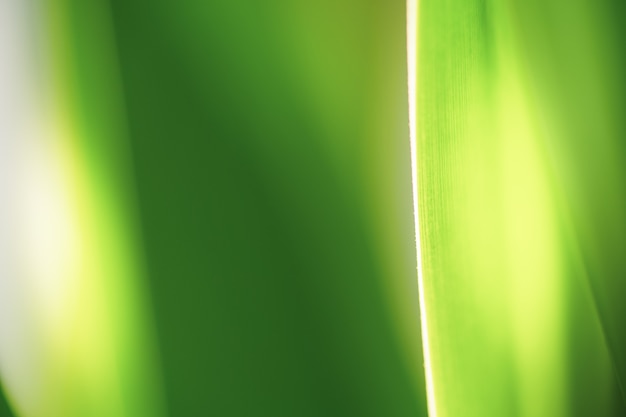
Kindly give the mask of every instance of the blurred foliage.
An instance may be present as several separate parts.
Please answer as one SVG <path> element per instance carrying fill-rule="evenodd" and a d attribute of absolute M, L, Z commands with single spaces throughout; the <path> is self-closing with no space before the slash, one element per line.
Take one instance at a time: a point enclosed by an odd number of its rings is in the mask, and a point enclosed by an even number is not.
<path fill-rule="evenodd" d="M 362 0 L 184 0 L 176 2 L 125 0 L 45 0 L 33 2 L 33 44 L 40 42 L 41 80 L 32 83 L 50 100 L 59 149 L 67 152 L 70 198 L 82 248 L 72 261 L 85 267 L 74 282 L 77 300 L 63 307 L 68 319 L 53 329 L 43 306 L 30 306 L 44 317 L 32 321 L 44 367 L 34 392 L 21 392 L 6 380 L 8 396 L 25 417 L 170 416 L 426 416 L 427 385 L 432 416 L 575 416 L 614 417 L 626 414 L 618 382 L 626 379 L 625 309 L 626 243 L 626 117 L 626 9 L 619 0 L 416 0 L 408 17 L 404 1 Z M 415 136 L 421 277 L 427 354 L 426 385 L 421 347 L 411 186 L 407 92 L 406 17 L 417 25 L 408 45 L 416 53 L 413 109 Z M 10 413 L 0 400 L 0 416 Z"/>
<path fill-rule="evenodd" d="M 199 1 L 145 3 L 113 0 L 111 4 L 134 161 L 143 233 L 170 415 L 271 416 L 400 416 L 425 414 L 419 343 L 412 240 L 407 130 L 404 4 L 383 2 Z"/>

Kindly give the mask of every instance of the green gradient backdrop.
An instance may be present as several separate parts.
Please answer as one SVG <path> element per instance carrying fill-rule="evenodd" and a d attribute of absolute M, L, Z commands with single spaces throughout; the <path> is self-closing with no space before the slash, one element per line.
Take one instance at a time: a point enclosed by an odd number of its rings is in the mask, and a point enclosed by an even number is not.
<path fill-rule="evenodd" d="M 113 353 L 105 384 L 83 367 L 103 368 L 98 351 L 79 350 L 80 356 L 59 364 L 46 389 L 63 397 L 47 414 L 63 416 L 154 416 L 162 402 L 169 416 L 393 416 L 426 415 L 420 344 L 412 218 L 406 87 L 405 4 L 401 2 L 194 1 L 168 2 L 53 0 L 37 5 L 51 67 L 55 109 L 68 127 L 66 144 L 79 160 L 90 192 L 75 197 L 95 222 L 82 231 L 97 268 L 79 279 L 106 290 L 72 307 L 83 323 L 97 323 L 89 303 L 104 303 L 104 317 L 112 328 L 75 328 L 75 342 L 99 343 L 89 336 L 95 331 Z M 153 318 L 145 318 L 142 301 L 147 297 Z M 155 322 L 156 346 L 151 346 L 151 322 Z M 156 363 L 149 355 L 158 350 Z"/>
<path fill-rule="evenodd" d="M 375 1 L 305 2 L 281 1 L 198 1 L 149 3 L 115 0 L 111 2 L 135 166 L 145 246 L 170 415 L 269 416 L 413 416 L 425 415 L 414 274 L 407 132 L 404 3 Z"/>
<path fill-rule="evenodd" d="M 126 0 L 48 0 L 32 3 L 41 8 L 42 26 L 32 29 L 43 37 L 51 61 L 54 95 L 67 148 L 80 166 L 73 202 L 87 219 L 78 219 L 88 258 L 86 296 L 67 309 L 73 319 L 58 326 L 76 339 L 62 340 L 63 362 L 51 364 L 48 387 L 61 394 L 52 417 L 174 416 L 267 417 L 383 417 L 426 416 L 426 392 L 419 323 L 409 145 L 405 1 L 372 0 L 187 0 L 178 2 Z M 417 165 L 425 296 L 438 416 L 573 416 L 616 417 L 625 413 L 614 371 L 623 376 L 626 356 L 624 322 L 625 150 L 626 51 L 622 28 L 626 10 L 616 1 L 419 0 L 417 19 Z M 1 401 L 0 415 L 10 414 Z"/>

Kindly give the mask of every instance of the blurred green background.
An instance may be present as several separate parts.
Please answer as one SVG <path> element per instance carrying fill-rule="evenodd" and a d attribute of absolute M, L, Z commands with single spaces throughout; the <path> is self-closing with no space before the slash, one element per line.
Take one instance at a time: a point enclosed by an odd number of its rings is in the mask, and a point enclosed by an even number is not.
<path fill-rule="evenodd" d="M 431 391 L 431 417 L 458 416 L 572 416 L 617 417 L 625 413 L 618 382 L 626 373 L 625 312 L 626 163 L 624 7 L 617 1 L 422 0 L 405 2 L 376 0 L 186 0 L 177 2 L 126 0 L 13 0 L 24 7 L 32 54 L 34 98 L 46 109 L 26 121 L 54 138 L 34 144 L 59 165 L 60 196 L 66 203 L 70 227 L 40 231 L 35 237 L 62 247 L 74 232 L 79 246 L 70 248 L 66 281 L 44 267 L 22 275 L 27 301 L 19 312 L 38 345 L 32 351 L 0 331 L 0 371 L 15 417 L 306 416 L 427 416 L 427 382 Z M 425 373 L 420 321 L 410 157 L 416 162 L 422 268 L 430 353 Z M 52 284 L 61 302 L 37 294 L 31 282 Z M 408 39 L 417 59 L 407 72 L 407 18 L 417 24 Z M 24 386 L 16 375 L 33 369 L 40 379 Z M 409 115 L 416 116 L 414 155 L 409 142 Z M 41 253 L 26 247 L 24 264 L 37 263 Z M 35 208 L 35 220 L 50 209 L 44 204 Z M 2 397 L 0 415 L 11 415 Z"/>
<path fill-rule="evenodd" d="M 425 407 L 419 349 L 407 131 L 404 4 L 376 1 L 304 2 L 282 1 L 199 1 L 150 3 L 111 1 L 111 9 L 118 46 L 145 247 L 168 406 L 171 415 L 270 416 L 392 416 L 423 415 Z"/>
<path fill-rule="evenodd" d="M 109 242 L 138 241 L 135 253 L 144 285 L 127 284 L 138 275 L 124 272 L 122 283 L 103 275 L 112 290 L 108 303 L 113 320 L 117 366 L 132 368 L 117 388 L 84 377 L 84 387 L 52 388 L 68 398 L 48 415 L 154 415 L 162 413 L 173 416 L 393 416 L 426 415 L 415 272 L 406 87 L 405 6 L 403 2 L 363 1 L 294 2 L 290 1 L 196 1 L 170 2 L 50 0 L 42 15 L 52 39 L 50 54 L 61 104 L 75 133 L 70 146 L 85 162 L 87 179 L 106 205 L 96 209 L 95 222 L 113 228 Z M 145 326 L 154 329 L 154 360 L 147 370 L 136 364 L 151 337 L 117 336 L 115 328 L 142 315 L 127 306 L 116 312 L 119 291 L 143 291 L 137 299 L 147 299 Z M 121 389 L 120 406 L 102 410 L 107 390 Z M 156 378 L 147 389 L 139 376 Z M 126 255 L 111 248 L 114 262 Z"/>

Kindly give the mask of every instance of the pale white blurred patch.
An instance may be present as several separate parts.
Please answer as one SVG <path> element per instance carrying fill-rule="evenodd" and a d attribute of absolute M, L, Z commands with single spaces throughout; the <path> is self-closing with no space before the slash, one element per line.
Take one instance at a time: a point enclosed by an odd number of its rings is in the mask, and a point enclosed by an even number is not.
<path fill-rule="evenodd" d="M 37 45 L 38 17 L 34 14 L 36 3 L 26 0 L 0 0 L 0 378 L 9 398 L 19 415 L 26 417 L 38 415 L 46 402 L 44 386 L 46 374 L 44 332 L 51 321 L 58 320 L 64 301 L 64 289 L 63 280 L 75 242 L 66 192 L 63 188 L 61 161 L 53 151 L 52 132 L 46 122 L 42 89 L 41 58 Z"/>
<path fill-rule="evenodd" d="M 80 266 L 80 251 L 78 227 L 78 216 L 71 204 L 71 193 L 68 188 L 69 184 L 62 158 L 55 147 L 54 141 L 27 141 L 21 152 L 20 164 L 17 168 L 15 205 L 17 209 L 16 218 L 17 237 L 16 246 L 20 253 L 17 259 L 23 267 L 19 269 L 27 279 L 28 290 L 38 309 L 45 315 L 42 319 L 48 329 L 53 331 L 64 321 L 63 313 L 70 303 L 69 297 L 69 280 L 76 275 Z"/>

